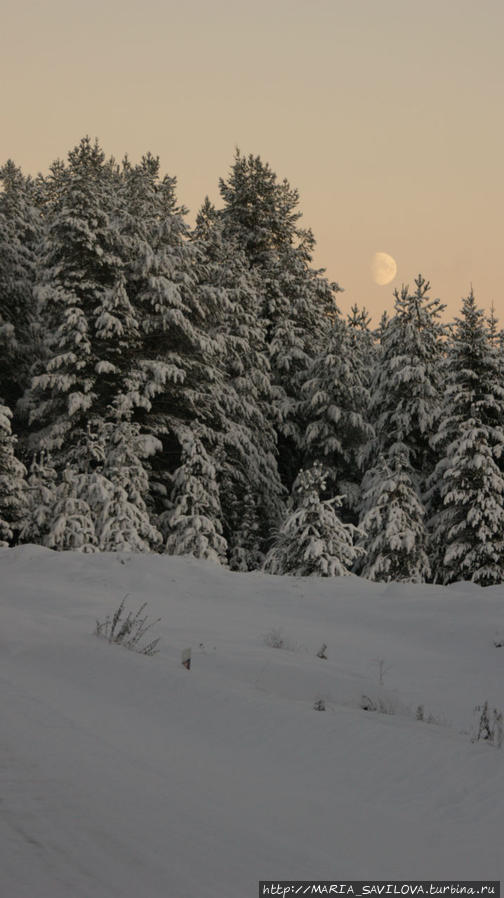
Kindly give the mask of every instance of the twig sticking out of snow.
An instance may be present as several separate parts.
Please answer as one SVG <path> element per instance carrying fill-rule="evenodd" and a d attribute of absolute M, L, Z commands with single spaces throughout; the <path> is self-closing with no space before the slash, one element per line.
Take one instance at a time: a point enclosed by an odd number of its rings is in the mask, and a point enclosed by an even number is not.
<path fill-rule="evenodd" d="M 160 638 L 155 639 L 143 646 L 139 644 L 148 631 L 162 619 L 160 618 L 148 623 L 147 615 L 142 616 L 147 603 L 142 603 L 135 615 L 130 611 L 125 615 L 125 605 L 129 594 L 126 594 L 112 616 L 108 615 L 103 622 L 96 621 L 95 635 L 106 638 L 111 643 L 119 644 L 135 652 L 151 656 L 158 652 L 157 648 Z"/>

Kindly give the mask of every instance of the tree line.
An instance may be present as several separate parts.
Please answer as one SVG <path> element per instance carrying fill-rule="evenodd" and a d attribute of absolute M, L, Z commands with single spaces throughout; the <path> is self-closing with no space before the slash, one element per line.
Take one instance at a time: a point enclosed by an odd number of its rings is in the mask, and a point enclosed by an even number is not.
<path fill-rule="evenodd" d="M 444 307 L 423 277 L 395 292 L 395 312 L 372 329 L 368 313 L 355 305 L 345 318 L 336 304 L 340 287 L 313 266 L 314 235 L 300 224 L 299 194 L 258 157 L 236 153 L 227 178 L 220 180 L 221 208 L 205 200 L 191 229 L 176 194 L 176 178 L 161 175 L 159 159 L 147 153 L 138 164 L 107 158 L 98 143 L 85 138 L 44 176 L 28 177 L 10 160 L 0 171 L 0 545 L 33 542 L 58 550 L 168 552 L 212 559 L 239 571 L 262 569 L 277 574 L 332 576 L 355 572 L 374 580 L 446 583 L 465 578 L 486 585 L 504 580 L 504 342 L 493 312 L 487 319 L 470 290 L 454 323 L 443 323 Z"/>

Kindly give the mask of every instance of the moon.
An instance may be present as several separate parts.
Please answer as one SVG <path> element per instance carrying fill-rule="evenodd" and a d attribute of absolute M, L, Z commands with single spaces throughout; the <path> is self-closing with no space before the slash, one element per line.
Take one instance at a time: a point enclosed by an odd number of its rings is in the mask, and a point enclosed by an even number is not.
<path fill-rule="evenodd" d="M 396 262 L 392 256 L 383 252 L 376 252 L 372 258 L 371 267 L 371 271 L 374 282 L 379 285 L 385 285 L 390 283 L 395 277 L 397 273 L 397 266 Z"/>

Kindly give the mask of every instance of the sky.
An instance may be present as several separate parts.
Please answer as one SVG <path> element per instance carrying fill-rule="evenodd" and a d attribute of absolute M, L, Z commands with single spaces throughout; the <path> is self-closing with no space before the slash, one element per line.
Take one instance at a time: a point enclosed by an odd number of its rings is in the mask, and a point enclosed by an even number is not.
<path fill-rule="evenodd" d="M 314 262 L 345 289 L 339 304 L 345 312 L 354 303 L 368 307 L 375 320 L 393 305 L 393 291 L 422 273 L 453 317 L 472 284 L 479 306 L 494 307 L 504 325 L 504 292 L 501 285 L 504 141 L 504 5 L 501 0 L 276 0 L 60 0 L 3 0 L 0 36 L 0 81 L 2 85 L 0 163 L 12 158 L 28 174 L 46 170 L 54 159 L 63 157 L 86 134 L 98 138 L 106 154 L 137 161 L 148 150 L 160 157 L 162 171 L 178 177 L 179 199 L 190 209 L 190 223 L 206 194 L 219 204 L 218 179 L 228 175 L 235 148 L 259 156 L 300 192 L 303 225 L 312 229 L 318 243 Z M 386 252 L 397 261 L 397 275 L 389 285 L 374 284 L 370 267 L 374 252 Z"/>

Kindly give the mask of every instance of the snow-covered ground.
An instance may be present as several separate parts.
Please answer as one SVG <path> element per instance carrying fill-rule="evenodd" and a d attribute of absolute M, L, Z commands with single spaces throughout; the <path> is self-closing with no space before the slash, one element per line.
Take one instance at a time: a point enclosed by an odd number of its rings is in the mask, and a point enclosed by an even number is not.
<path fill-rule="evenodd" d="M 504 751 L 471 739 L 475 706 L 483 702 L 504 709 L 504 649 L 493 646 L 496 637 L 504 637 L 504 589 L 459 584 L 449 588 L 373 584 L 360 578 L 310 579 L 234 574 L 208 563 L 166 556 L 79 555 L 28 546 L 0 551 L 0 896 L 13 898 L 256 898 L 258 879 L 502 879 L 504 871 Z M 93 636 L 95 621 L 115 609 L 126 592 L 131 610 L 147 600 L 149 616 L 163 618 L 153 633 L 163 638 L 154 657 L 135 654 Z M 362 694 L 392 713 L 362 711 Z M 192 670 L 181 667 L 181 650 L 192 647 Z M 415 719 L 418 704 L 437 721 L 429 724 Z M 317 699 L 325 700 L 326 713 L 313 710 Z M 327 642 L 327 661 L 315 654 Z M 266 644 L 282 638 L 284 649 Z"/>

